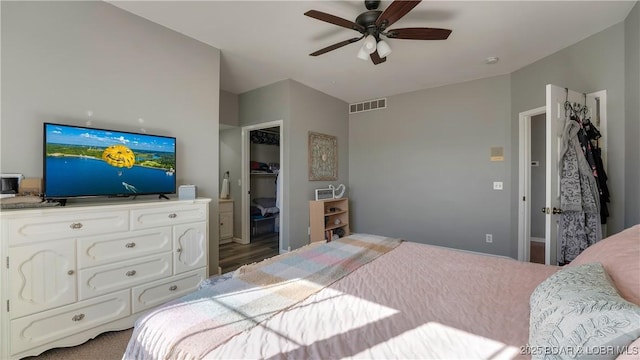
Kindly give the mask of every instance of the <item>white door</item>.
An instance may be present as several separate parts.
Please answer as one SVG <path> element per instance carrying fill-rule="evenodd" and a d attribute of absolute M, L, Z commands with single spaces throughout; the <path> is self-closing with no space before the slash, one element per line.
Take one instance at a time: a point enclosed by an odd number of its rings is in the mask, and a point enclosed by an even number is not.
<path fill-rule="evenodd" d="M 544 211 L 546 215 L 545 226 L 545 263 L 549 265 L 557 265 L 557 239 L 559 216 L 561 212 L 559 201 L 560 186 L 559 175 L 559 156 L 562 133 L 565 123 L 565 102 L 576 103 L 588 106 L 594 124 L 599 127 L 602 135 L 600 145 L 603 150 L 603 159 L 606 159 L 605 144 L 606 119 L 601 118 L 604 113 L 606 117 L 606 103 L 600 102 L 600 106 L 596 107 L 597 100 L 606 99 L 606 91 L 588 94 L 580 93 L 575 91 L 550 84 L 546 86 L 546 147 L 546 194 Z"/>

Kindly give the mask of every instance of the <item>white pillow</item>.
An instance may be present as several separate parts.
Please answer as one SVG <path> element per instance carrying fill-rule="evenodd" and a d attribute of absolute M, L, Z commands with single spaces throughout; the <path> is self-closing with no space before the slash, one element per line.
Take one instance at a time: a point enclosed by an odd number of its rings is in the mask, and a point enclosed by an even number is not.
<path fill-rule="evenodd" d="M 625 351 L 627 346 L 640 336 L 640 307 L 623 299 L 611 283 L 601 263 L 591 263 L 564 268 L 543 281 L 533 292 L 530 299 L 531 306 L 529 344 L 533 359 L 570 359 L 574 358 L 613 359 Z"/>

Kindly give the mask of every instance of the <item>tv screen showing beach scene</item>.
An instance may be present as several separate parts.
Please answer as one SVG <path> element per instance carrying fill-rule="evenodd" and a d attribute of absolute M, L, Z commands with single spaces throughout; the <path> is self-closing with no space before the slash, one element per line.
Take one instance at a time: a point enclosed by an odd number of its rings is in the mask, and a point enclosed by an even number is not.
<path fill-rule="evenodd" d="M 114 196 L 160 194 L 175 194 L 176 178 L 176 138 L 170 137 L 57 124 L 44 123 L 44 194 L 46 198 L 58 198 L 96 196 Z"/>

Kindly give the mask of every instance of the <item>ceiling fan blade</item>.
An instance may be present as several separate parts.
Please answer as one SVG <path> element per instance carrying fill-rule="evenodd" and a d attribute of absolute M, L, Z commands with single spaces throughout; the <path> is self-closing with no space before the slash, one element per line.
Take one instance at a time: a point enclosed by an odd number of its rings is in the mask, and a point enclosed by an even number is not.
<path fill-rule="evenodd" d="M 413 1 L 396 0 L 390 4 L 378 18 L 376 21 L 376 25 L 383 30 L 397 21 L 404 16 L 416 6 L 421 2 L 421 0 Z"/>
<path fill-rule="evenodd" d="M 358 41 L 364 37 L 357 37 L 355 38 L 349 39 L 329 46 L 319 50 L 310 54 L 310 56 L 317 56 L 339 48 L 352 43 Z"/>
<path fill-rule="evenodd" d="M 432 28 L 400 28 L 396 29 L 388 30 L 386 34 L 387 38 L 400 39 L 427 40 L 443 40 L 447 39 L 452 31 L 448 29 Z"/>
<path fill-rule="evenodd" d="M 304 13 L 304 15 L 323 21 L 346 28 L 354 30 L 361 32 L 365 32 L 365 28 L 363 26 L 353 22 L 333 15 L 318 11 L 314 10 L 311 10 Z"/>
<path fill-rule="evenodd" d="M 386 61 L 386 57 L 382 58 L 381 58 L 376 50 L 375 52 L 371 53 L 370 57 L 371 57 L 372 62 L 376 65 L 377 65 Z"/>

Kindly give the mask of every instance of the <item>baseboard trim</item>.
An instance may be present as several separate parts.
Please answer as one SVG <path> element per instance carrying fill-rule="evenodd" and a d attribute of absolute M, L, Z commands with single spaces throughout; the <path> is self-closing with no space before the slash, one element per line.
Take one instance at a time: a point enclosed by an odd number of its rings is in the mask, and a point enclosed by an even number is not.
<path fill-rule="evenodd" d="M 545 243 L 545 238 L 533 237 L 531 237 L 530 240 L 532 242 Z"/>
<path fill-rule="evenodd" d="M 244 241 L 240 238 L 237 238 L 235 237 L 230 240 L 232 241 L 239 244 L 245 244 L 245 245 L 249 243 L 243 242 Z"/>

